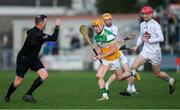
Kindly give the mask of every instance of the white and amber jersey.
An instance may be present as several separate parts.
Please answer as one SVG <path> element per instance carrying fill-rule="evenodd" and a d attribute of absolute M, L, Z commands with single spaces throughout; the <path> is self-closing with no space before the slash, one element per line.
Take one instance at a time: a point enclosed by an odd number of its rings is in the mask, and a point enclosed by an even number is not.
<path fill-rule="evenodd" d="M 98 45 L 103 48 L 104 47 L 108 47 L 109 45 L 110 44 L 116 41 L 115 36 L 111 33 L 113 32 L 111 32 L 106 29 L 102 29 L 104 30 L 100 33 L 102 34 L 98 34 L 95 36 L 95 40 Z"/>
<path fill-rule="evenodd" d="M 151 37 L 149 39 L 149 43 L 145 42 L 144 41 L 144 45 L 142 51 L 150 53 L 156 53 L 160 51 L 161 51 L 160 45 L 159 43 L 164 41 L 164 37 L 160 26 L 155 20 L 151 19 L 150 20 L 146 22 L 147 21 L 143 21 L 140 25 L 140 32 L 139 37 L 136 44 L 138 47 L 142 42 L 141 37 L 145 36 L 144 35 L 144 33 L 149 33 Z"/>

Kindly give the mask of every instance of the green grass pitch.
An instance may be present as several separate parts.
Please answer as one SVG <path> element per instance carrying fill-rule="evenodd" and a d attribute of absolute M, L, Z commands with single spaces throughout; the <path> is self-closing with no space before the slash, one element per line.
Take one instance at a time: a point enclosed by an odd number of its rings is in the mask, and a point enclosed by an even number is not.
<path fill-rule="evenodd" d="M 11 99 L 11 103 L 4 103 L 3 98 L 9 85 L 13 80 L 15 75 L 14 71 L 0 71 L 0 109 L 59 109 L 131 109 L 135 108 L 144 109 L 174 109 L 180 108 L 180 88 L 179 83 L 180 73 L 170 72 L 168 73 L 177 79 L 176 92 L 172 95 L 168 95 L 168 85 L 166 82 L 154 77 L 153 75 L 148 72 L 142 72 L 142 80 L 136 82 L 136 88 L 140 90 L 140 95 L 133 95 L 128 97 L 124 96 L 121 96 L 118 94 L 119 90 L 124 90 L 127 86 L 127 81 L 116 81 L 111 85 L 110 90 L 110 96 L 109 94 L 110 100 L 108 101 L 104 101 L 98 102 L 97 100 L 100 96 L 100 91 L 99 91 L 95 75 L 95 71 L 88 72 L 86 71 L 71 71 L 66 72 L 62 71 L 49 71 L 49 77 L 37 91 L 35 91 L 34 96 L 38 99 L 38 103 L 28 103 L 23 101 L 22 98 L 23 94 L 27 91 L 35 78 L 37 77 L 35 72 L 28 72 L 24 80 L 22 85 L 16 90 Z M 107 73 L 106 78 L 112 73 Z"/>

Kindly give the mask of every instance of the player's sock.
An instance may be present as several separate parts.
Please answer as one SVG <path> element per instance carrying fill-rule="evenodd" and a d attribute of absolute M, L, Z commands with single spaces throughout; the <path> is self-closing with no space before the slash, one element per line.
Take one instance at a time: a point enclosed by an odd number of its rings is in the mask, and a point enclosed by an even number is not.
<path fill-rule="evenodd" d="M 108 94 L 106 89 L 104 88 L 101 89 L 102 97 L 98 99 L 98 101 L 107 100 L 109 100 Z"/>
<path fill-rule="evenodd" d="M 134 84 L 131 85 L 131 90 L 132 92 L 136 92 L 136 90 Z"/>
<path fill-rule="evenodd" d="M 175 78 L 169 78 L 169 84 L 172 85 L 173 85 L 174 79 Z"/>
<path fill-rule="evenodd" d="M 176 86 L 175 88 L 176 84 L 176 79 L 174 78 L 169 78 L 169 94 L 173 94 L 174 93 Z"/>
<path fill-rule="evenodd" d="M 130 92 L 131 90 L 131 84 L 128 84 L 127 91 Z"/>
<path fill-rule="evenodd" d="M 10 97 L 16 89 L 16 87 L 14 87 L 14 83 L 12 83 L 9 87 L 7 94 L 5 97 Z"/>
<path fill-rule="evenodd" d="M 109 82 L 106 82 L 105 85 L 106 90 L 109 90 L 109 84 L 110 86 Z"/>
<path fill-rule="evenodd" d="M 42 78 L 38 77 L 33 83 L 31 87 L 26 94 L 29 95 L 33 93 L 43 82 L 44 80 Z"/>
<path fill-rule="evenodd" d="M 107 94 L 107 92 L 106 88 L 102 88 L 101 91 L 102 96 L 103 94 Z"/>

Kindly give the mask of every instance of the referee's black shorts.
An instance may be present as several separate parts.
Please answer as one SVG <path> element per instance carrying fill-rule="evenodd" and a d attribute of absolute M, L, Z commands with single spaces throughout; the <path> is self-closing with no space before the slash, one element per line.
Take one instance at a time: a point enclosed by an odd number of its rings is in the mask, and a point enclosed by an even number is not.
<path fill-rule="evenodd" d="M 22 55 L 18 54 L 17 58 L 16 67 L 16 75 L 23 78 L 26 73 L 27 72 L 29 68 L 34 71 L 38 71 L 39 69 L 44 68 L 44 66 L 41 61 L 40 61 L 38 57 L 32 58 L 28 58 Z"/>

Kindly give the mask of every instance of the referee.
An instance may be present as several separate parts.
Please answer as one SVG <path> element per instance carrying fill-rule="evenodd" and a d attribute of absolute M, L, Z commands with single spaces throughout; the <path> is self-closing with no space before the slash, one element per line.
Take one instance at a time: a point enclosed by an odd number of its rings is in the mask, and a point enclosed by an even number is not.
<path fill-rule="evenodd" d="M 6 95 L 4 98 L 5 102 L 9 102 L 10 101 L 10 97 L 16 89 L 22 82 L 24 77 L 28 70 L 29 69 L 33 70 L 33 71 L 37 72 L 38 76 L 37 79 L 35 79 L 32 85 L 22 98 L 25 101 L 34 103 L 38 101 L 33 97 L 32 93 L 47 79 L 48 75 L 48 73 L 41 61 L 39 60 L 38 55 L 40 51 L 42 45 L 47 41 L 53 41 L 53 42 L 57 41 L 59 29 L 59 26 L 61 22 L 62 21 L 58 18 L 55 23 L 55 27 L 54 31 L 52 35 L 50 35 L 43 33 L 43 31 L 46 27 L 47 21 L 47 16 L 45 15 L 39 15 L 35 17 L 35 26 L 29 30 L 27 32 L 27 37 L 22 48 L 18 54 L 17 56 L 17 60 L 16 75 L 14 82 L 10 85 Z"/>

